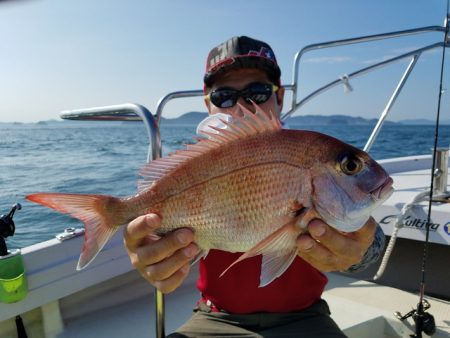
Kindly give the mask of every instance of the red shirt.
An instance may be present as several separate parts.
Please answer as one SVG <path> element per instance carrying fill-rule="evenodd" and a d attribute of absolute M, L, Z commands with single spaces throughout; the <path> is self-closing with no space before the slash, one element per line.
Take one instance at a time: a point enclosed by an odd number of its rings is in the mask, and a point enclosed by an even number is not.
<path fill-rule="evenodd" d="M 200 276 L 197 283 L 198 288 L 202 294 L 203 300 L 210 300 L 217 308 L 232 313 L 244 314 L 258 312 L 292 312 L 304 309 L 319 300 L 327 282 L 327 277 L 297 256 L 293 263 L 283 274 L 268 285 L 262 288 L 258 287 L 260 282 L 261 256 L 253 257 L 240 262 L 227 271 L 225 275 L 219 278 L 220 274 L 242 254 L 240 253 L 232 253 L 216 250 L 210 250 L 208 256 L 200 261 Z"/>

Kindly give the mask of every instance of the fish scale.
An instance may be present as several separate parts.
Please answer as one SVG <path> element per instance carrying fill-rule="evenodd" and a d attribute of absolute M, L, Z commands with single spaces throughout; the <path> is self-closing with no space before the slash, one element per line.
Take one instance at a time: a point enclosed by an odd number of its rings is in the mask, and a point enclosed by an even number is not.
<path fill-rule="evenodd" d="M 223 248 L 235 252 L 248 250 L 269 234 L 273 232 L 278 224 L 270 224 L 271 220 L 283 215 L 290 215 L 289 207 L 292 201 L 296 199 L 296 194 L 300 189 L 293 188 L 301 185 L 299 177 L 299 169 L 282 163 L 275 163 L 256 167 L 245 168 L 195 186 L 177 195 L 168 198 L 158 210 L 162 217 L 162 222 L 160 231 L 165 232 L 184 227 L 190 227 L 197 230 L 196 242 L 204 250 Z M 196 197 L 201 193 L 205 198 L 201 203 Z M 272 178 L 276 173 L 278 177 L 277 181 Z M 220 243 L 220 247 L 218 247 L 212 243 Z M 195 199 L 191 203 L 192 195 Z M 195 203 L 196 208 L 192 208 Z"/>

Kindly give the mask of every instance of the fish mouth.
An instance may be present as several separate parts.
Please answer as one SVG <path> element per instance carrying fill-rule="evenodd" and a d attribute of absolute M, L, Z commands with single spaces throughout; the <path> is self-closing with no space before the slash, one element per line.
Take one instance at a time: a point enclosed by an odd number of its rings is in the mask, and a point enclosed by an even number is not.
<path fill-rule="evenodd" d="M 394 189 L 392 188 L 393 180 L 391 177 L 388 177 L 380 186 L 376 188 L 370 193 L 373 199 L 377 201 L 387 199 L 392 193 Z"/>

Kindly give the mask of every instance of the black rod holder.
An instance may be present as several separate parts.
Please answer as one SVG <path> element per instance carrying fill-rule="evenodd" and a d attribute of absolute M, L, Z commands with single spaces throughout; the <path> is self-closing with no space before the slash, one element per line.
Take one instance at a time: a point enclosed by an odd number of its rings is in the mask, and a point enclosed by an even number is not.
<path fill-rule="evenodd" d="M 12 206 L 12 207 L 10 211 L 7 215 L 0 215 L 0 256 L 5 256 L 9 253 L 8 252 L 5 239 L 10 236 L 13 236 L 15 232 L 15 225 L 13 219 L 14 214 L 16 210 L 21 210 L 22 206 L 18 203 L 17 203 Z"/>

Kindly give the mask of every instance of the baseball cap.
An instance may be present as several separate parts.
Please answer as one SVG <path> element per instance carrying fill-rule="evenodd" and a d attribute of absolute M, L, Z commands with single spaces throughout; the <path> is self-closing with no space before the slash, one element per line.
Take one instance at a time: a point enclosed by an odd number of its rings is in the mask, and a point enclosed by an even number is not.
<path fill-rule="evenodd" d="M 266 72 L 270 80 L 275 84 L 280 85 L 280 81 L 281 71 L 277 63 L 274 52 L 268 44 L 262 41 L 256 40 L 246 36 L 236 36 L 213 48 L 208 55 L 206 65 L 206 69 L 204 77 L 204 82 L 205 86 L 210 87 L 214 82 L 217 76 L 227 71 L 236 69 L 249 68 L 253 68 L 260 69 Z"/>

